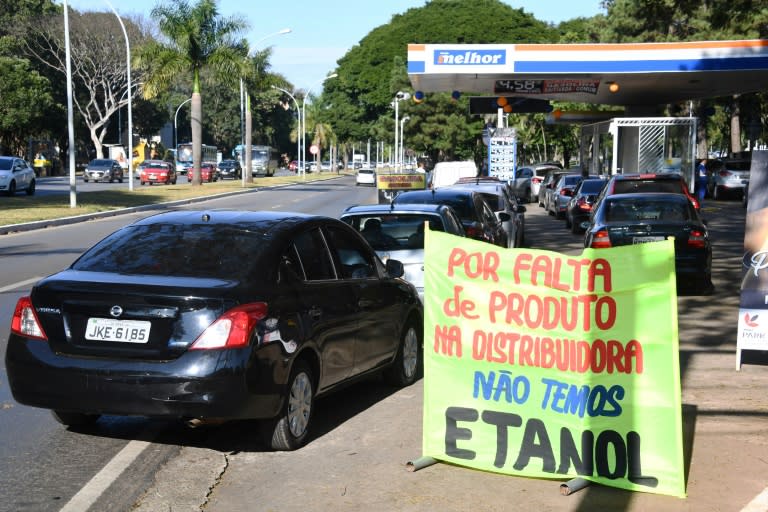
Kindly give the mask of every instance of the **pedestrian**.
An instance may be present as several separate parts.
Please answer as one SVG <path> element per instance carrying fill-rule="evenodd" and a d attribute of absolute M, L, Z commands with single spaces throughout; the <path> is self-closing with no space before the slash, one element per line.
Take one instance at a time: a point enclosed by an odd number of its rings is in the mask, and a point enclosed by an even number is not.
<path fill-rule="evenodd" d="M 697 169 L 697 177 L 696 186 L 697 196 L 700 206 L 702 205 L 706 194 L 708 179 L 706 164 L 707 164 L 707 159 L 705 158 L 699 162 Z"/>
<path fill-rule="evenodd" d="M 419 162 L 417 166 L 416 172 L 424 174 L 426 173 L 425 169 L 424 164 L 423 162 Z"/>

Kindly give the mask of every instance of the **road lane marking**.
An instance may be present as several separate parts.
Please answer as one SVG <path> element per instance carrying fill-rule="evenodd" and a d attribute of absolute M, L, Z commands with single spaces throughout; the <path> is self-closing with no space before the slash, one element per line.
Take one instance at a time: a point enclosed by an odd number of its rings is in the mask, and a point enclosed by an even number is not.
<path fill-rule="evenodd" d="M 742 508 L 740 512 L 765 512 L 768 508 L 768 488 L 766 488 L 758 495 L 748 504 L 743 508 Z"/>
<path fill-rule="evenodd" d="M 42 275 L 37 277 L 31 278 L 26 280 L 15 283 L 4 287 L 0 287 L 0 293 L 4 293 L 10 291 L 32 284 L 42 279 Z"/>
<path fill-rule="evenodd" d="M 153 441 L 140 441 L 132 440 L 114 457 L 84 486 L 70 500 L 59 512 L 82 512 L 88 510 L 131 464 L 147 447 L 151 445 Z M 150 438 L 154 439 L 157 432 L 153 432 Z"/>

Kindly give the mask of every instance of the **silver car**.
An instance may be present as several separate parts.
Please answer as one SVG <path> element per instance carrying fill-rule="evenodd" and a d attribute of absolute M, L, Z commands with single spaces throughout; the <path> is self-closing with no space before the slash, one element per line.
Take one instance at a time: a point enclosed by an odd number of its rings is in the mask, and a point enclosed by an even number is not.
<path fill-rule="evenodd" d="M 97 182 L 102 181 L 111 183 L 116 180 L 121 184 L 123 181 L 123 171 L 122 167 L 118 161 L 113 159 L 95 159 L 90 161 L 83 173 L 83 181 L 86 182 L 92 181 Z"/>
<path fill-rule="evenodd" d="M 744 194 L 745 184 L 749 179 L 750 175 L 751 160 L 747 159 L 740 159 L 736 160 L 726 160 L 711 163 L 711 173 L 708 183 L 708 192 L 709 196 L 715 199 L 721 199 L 727 196 L 733 196 L 740 197 Z"/>
<path fill-rule="evenodd" d="M 414 285 L 422 302 L 424 298 L 424 230 L 425 222 L 429 222 L 429 230 L 441 231 L 461 237 L 466 235 L 461 221 L 451 206 L 436 204 L 403 204 L 399 205 L 375 204 L 348 207 L 339 218 L 361 233 L 384 262 L 391 258 L 402 262 L 404 269 L 404 279 Z"/>
<path fill-rule="evenodd" d="M 35 172 L 31 165 L 25 160 L 21 158 L 8 156 L 2 156 L 0 159 L 0 190 L 9 196 L 15 195 L 17 191 L 24 190 L 27 195 L 34 195 L 36 185 Z"/>
<path fill-rule="evenodd" d="M 548 171 L 561 168 L 554 165 L 544 164 L 521 167 L 516 170 L 515 177 L 510 183 L 516 197 L 523 202 L 534 202 L 538 200 L 540 187 Z"/>

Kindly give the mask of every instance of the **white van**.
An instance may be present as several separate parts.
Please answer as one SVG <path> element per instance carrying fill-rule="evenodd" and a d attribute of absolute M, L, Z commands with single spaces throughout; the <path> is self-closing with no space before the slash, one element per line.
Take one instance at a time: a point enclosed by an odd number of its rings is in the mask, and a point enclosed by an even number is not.
<path fill-rule="evenodd" d="M 451 161 L 447 162 L 441 162 L 437 163 L 431 173 L 430 187 L 434 189 L 455 184 L 461 178 L 470 177 L 470 178 L 478 176 L 478 169 L 476 165 L 473 161 Z"/>

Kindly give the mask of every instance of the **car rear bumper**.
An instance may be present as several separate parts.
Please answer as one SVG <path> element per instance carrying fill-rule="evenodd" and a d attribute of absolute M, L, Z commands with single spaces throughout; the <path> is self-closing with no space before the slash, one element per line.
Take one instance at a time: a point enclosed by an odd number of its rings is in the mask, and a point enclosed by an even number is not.
<path fill-rule="evenodd" d="M 48 409 L 96 414 L 177 418 L 270 418 L 276 416 L 281 409 L 284 385 L 274 380 L 287 377 L 287 362 L 280 363 L 281 357 L 274 358 L 254 357 L 251 349 L 188 351 L 176 359 L 164 361 L 143 361 L 73 357 L 53 352 L 47 342 L 11 335 L 6 355 L 6 367 L 10 386 L 14 399 L 21 404 Z"/>

